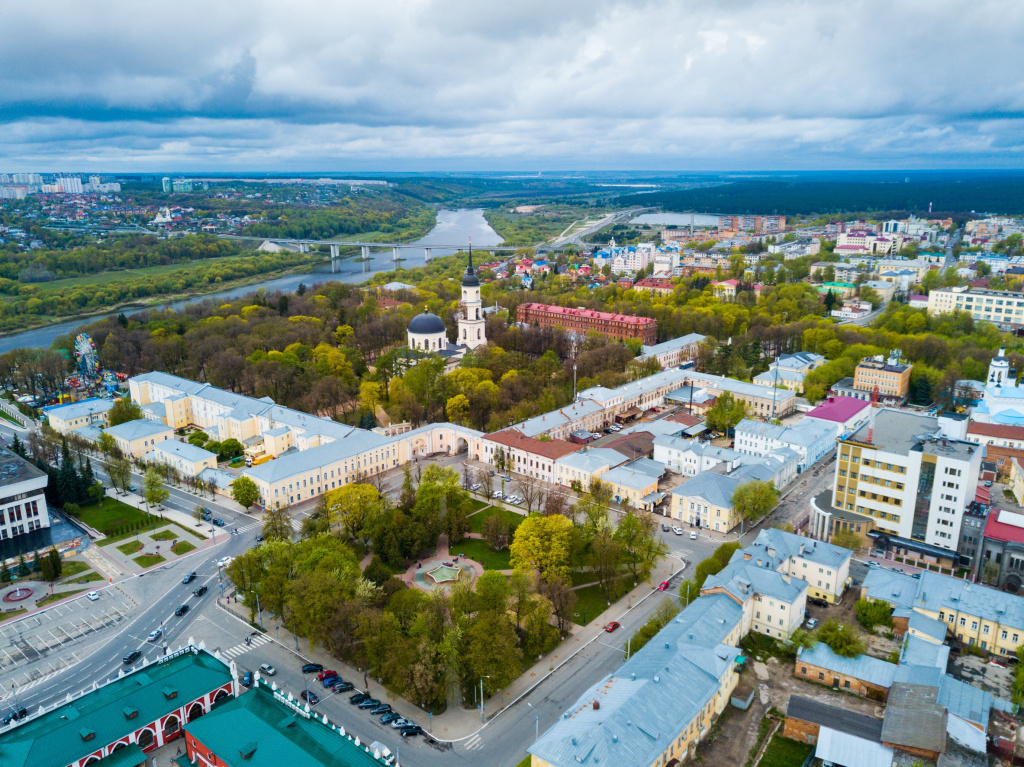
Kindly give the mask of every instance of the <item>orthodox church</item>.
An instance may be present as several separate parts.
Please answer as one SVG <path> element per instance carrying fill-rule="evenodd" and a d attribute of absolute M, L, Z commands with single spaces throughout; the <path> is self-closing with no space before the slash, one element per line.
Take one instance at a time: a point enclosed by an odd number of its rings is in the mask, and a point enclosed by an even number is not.
<path fill-rule="evenodd" d="M 974 407 L 972 415 L 973 420 L 983 423 L 989 423 L 1024 426 L 1024 389 L 1017 384 L 1015 373 L 1010 366 L 1010 361 L 1005 355 L 1005 347 L 1001 347 L 990 364 L 984 387 L 983 401 Z"/>
<path fill-rule="evenodd" d="M 461 283 L 461 297 L 458 324 L 458 343 L 450 343 L 444 321 L 438 316 L 426 311 L 412 319 L 407 330 L 408 348 L 438 355 L 446 359 L 446 369 L 450 370 L 455 368 L 468 350 L 486 345 L 485 319 L 482 307 L 480 283 L 472 264 L 472 248 L 470 243 L 469 252 L 469 262 Z"/>

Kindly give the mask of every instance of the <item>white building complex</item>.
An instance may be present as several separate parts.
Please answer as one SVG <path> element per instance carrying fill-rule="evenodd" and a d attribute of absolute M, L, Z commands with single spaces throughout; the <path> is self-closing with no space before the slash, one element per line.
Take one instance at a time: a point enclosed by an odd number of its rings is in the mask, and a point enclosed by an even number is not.
<path fill-rule="evenodd" d="M 735 428 L 735 450 L 744 455 L 766 456 L 782 448 L 789 448 L 799 455 L 798 471 L 802 472 L 815 464 L 831 451 L 835 446 L 837 430 L 834 425 L 812 419 L 805 419 L 796 425 L 791 427 L 744 419 Z"/>
<path fill-rule="evenodd" d="M 50 526 L 49 510 L 43 493 L 49 479 L 45 473 L 7 448 L 0 446 L 0 541 L 5 541 L 42 528 Z M 0 554 L 0 560 L 7 558 Z"/>

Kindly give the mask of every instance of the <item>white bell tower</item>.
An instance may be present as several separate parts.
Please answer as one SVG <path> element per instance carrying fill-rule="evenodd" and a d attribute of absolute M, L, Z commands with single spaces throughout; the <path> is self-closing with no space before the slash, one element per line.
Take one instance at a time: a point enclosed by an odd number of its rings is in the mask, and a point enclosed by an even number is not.
<path fill-rule="evenodd" d="M 474 271 L 472 260 L 472 248 L 470 240 L 469 249 L 469 263 L 461 283 L 460 318 L 458 322 L 458 336 L 457 343 L 473 349 L 486 345 L 485 325 L 486 323 L 482 309 L 480 282 Z"/>
<path fill-rule="evenodd" d="M 1009 359 L 1005 356 L 1005 347 L 1001 346 L 996 357 L 991 361 L 988 373 L 987 385 L 1006 386 L 1011 386 L 1016 382 L 1008 380 L 1009 376 L 1010 363 Z"/>

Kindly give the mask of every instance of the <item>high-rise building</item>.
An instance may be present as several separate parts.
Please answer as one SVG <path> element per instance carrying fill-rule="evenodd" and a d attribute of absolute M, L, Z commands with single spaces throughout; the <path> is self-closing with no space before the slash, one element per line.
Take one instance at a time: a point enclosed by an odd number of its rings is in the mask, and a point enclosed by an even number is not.
<path fill-rule="evenodd" d="M 60 176 L 56 181 L 56 185 L 60 193 L 67 194 L 83 194 L 83 188 L 81 178 L 76 176 Z"/>
<path fill-rule="evenodd" d="M 162 188 L 164 193 L 170 193 L 172 190 L 172 183 L 170 177 L 163 177 L 162 182 Z"/>

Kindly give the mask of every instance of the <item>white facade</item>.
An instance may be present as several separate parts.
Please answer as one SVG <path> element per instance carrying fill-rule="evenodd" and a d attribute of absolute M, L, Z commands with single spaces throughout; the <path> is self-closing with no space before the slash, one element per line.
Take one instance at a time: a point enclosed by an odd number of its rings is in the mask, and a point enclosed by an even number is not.
<path fill-rule="evenodd" d="M 0 466 L 3 470 L 3 479 L 0 483 L 0 540 L 7 540 L 32 531 L 50 526 L 49 513 L 44 494 L 48 479 L 47 475 L 6 448 L 0 447 Z"/>
<path fill-rule="evenodd" d="M 716 447 L 696 439 L 688 439 L 676 436 L 661 435 L 654 439 L 654 460 L 665 465 L 672 470 L 685 476 L 694 476 L 725 463 L 724 472 L 731 472 L 741 463 L 740 453 L 727 448 Z"/>

